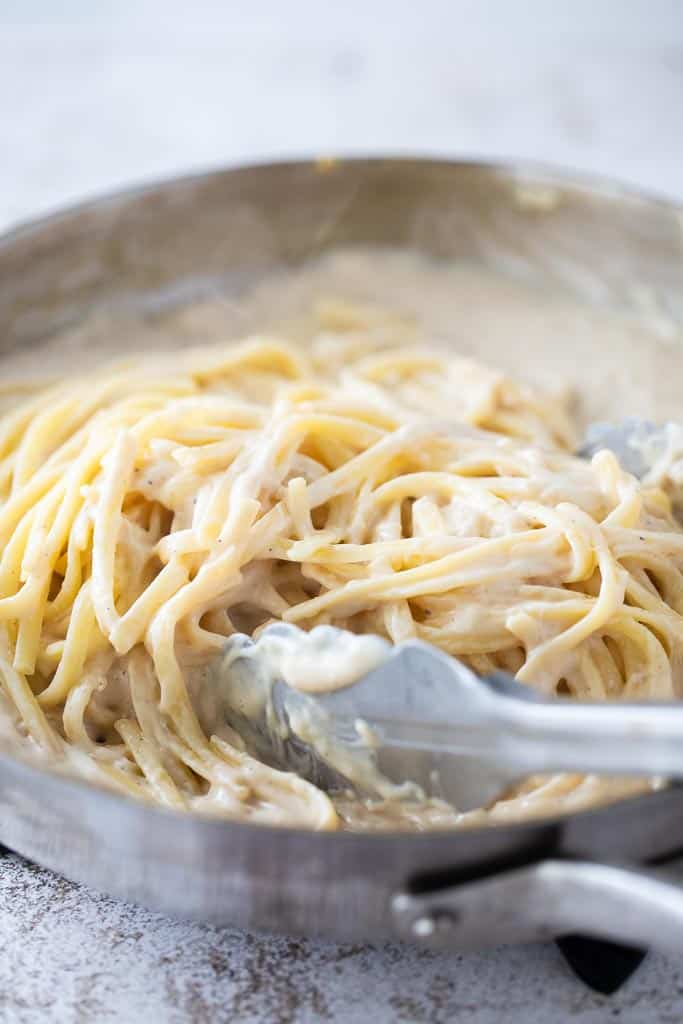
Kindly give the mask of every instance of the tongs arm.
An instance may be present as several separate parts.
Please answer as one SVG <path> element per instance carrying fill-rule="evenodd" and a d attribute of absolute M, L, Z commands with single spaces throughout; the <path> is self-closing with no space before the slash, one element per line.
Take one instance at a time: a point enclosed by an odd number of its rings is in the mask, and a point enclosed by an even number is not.
<path fill-rule="evenodd" d="M 658 774 L 683 777 L 683 705 L 679 702 L 584 703 L 565 699 L 523 699 L 502 697 L 498 711 L 504 720 L 506 736 L 502 741 L 499 757 L 526 771 L 581 771 L 586 773 L 628 775 Z"/>
<path fill-rule="evenodd" d="M 481 680 L 462 663 L 417 640 L 398 646 L 384 663 L 353 686 L 322 697 L 318 702 L 337 723 L 363 718 L 376 730 L 382 748 L 430 751 L 447 758 L 484 758 L 509 775 L 569 771 L 613 775 L 662 775 L 683 776 L 683 702 L 583 702 L 562 698 L 546 698 L 502 672 Z"/>

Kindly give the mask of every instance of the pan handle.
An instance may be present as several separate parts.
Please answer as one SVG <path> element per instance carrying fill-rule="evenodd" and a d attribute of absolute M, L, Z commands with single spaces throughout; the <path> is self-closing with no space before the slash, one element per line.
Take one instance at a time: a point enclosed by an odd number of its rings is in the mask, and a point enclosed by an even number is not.
<path fill-rule="evenodd" d="M 683 878 L 669 871 L 640 869 L 624 865 L 554 859 L 549 859 L 519 868 L 452 886 L 418 892 L 402 891 L 393 896 L 391 906 L 394 927 L 401 938 L 434 949 L 468 949 L 508 943 L 553 939 L 562 934 L 579 933 L 622 943 L 655 948 L 671 953 L 683 952 Z"/>

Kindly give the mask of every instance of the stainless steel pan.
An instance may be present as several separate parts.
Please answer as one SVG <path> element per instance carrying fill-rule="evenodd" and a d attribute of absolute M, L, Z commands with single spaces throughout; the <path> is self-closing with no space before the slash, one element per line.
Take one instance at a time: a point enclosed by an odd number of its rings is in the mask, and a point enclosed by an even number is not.
<path fill-rule="evenodd" d="M 178 914 L 272 930 L 327 933 L 340 938 L 369 939 L 398 936 L 423 944 L 467 948 L 576 931 L 683 950 L 683 887 L 665 874 L 642 871 L 637 865 L 671 858 L 683 848 L 683 789 L 675 788 L 562 819 L 449 833 L 360 835 L 307 833 L 191 818 L 157 810 L 0 756 L 0 841 L 35 861 L 106 892 Z M 672 321 L 683 323 L 683 236 L 681 211 L 664 203 L 631 195 L 610 186 L 580 183 L 536 169 L 408 160 L 363 160 L 275 165 L 232 170 L 172 182 L 95 202 L 17 230 L 0 241 L 0 355 L 27 345 L 39 350 L 48 336 L 98 310 L 134 316 L 212 289 L 234 294 L 275 267 L 296 265 L 340 244 L 366 243 L 417 248 L 438 257 L 468 259 L 570 288 L 583 301 L 617 301 L 625 307 L 647 292 Z"/>

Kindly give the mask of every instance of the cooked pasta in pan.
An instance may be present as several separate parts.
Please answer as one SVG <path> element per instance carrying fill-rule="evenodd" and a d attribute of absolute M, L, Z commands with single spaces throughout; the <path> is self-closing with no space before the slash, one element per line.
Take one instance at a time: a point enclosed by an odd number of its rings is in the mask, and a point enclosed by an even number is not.
<path fill-rule="evenodd" d="M 233 631 L 255 632 L 276 619 L 309 628 L 322 622 L 399 641 L 418 636 L 484 673 L 501 668 L 545 692 L 589 699 L 669 698 L 680 693 L 683 658 L 683 535 L 666 488 L 638 482 L 605 450 L 587 462 L 572 455 L 576 436 L 564 401 L 437 347 L 402 344 L 388 332 L 345 330 L 331 306 L 327 324 L 309 347 L 265 336 L 131 360 L 22 393 L 0 421 L 0 683 L 4 721 L 12 722 L 24 745 L 63 770 L 163 806 L 247 820 L 318 828 L 455 825 L 573 808 L 644 785 L 567 775 L 530 779 L 491 808 L 466 814 L 441 806 L 364 806 L 325 794 L 301 778 L 272 769 L 252 758 L 221 715 L 207 668 Z"/>

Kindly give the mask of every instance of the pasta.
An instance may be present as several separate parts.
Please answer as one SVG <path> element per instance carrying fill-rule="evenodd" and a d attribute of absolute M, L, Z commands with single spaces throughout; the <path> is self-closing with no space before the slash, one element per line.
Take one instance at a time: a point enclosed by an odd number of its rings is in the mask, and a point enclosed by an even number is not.
<path fill-rule="evenodd" d="M 11 720 L 22 743 L 57 767 L 161 806 L 249 820 L 320 828 L 462 824 L 584 805 L 639 785 L 566 775 L 528 781 L 492 808 L 459 816 L 457 810 L 353 806 L 252 758 L 225 721 L 206 669 L 232 632 L 257 630 L 276 619 L 309 628 L 323 622 L 397 641 L 416 636 L 465 661 L 480 673 L 502 668 L 544 691 L 587 699 L 669 698 L 680 693 L 683 658 L 683 534 L 664 488 L 635 481 L 608 451 L 586 463 L 570 454 L 576 440 L 565 403 L 444 351 L 395 344 L 391 331 L 376 331 L 330 306 L 327 327 L 308 349 L 269 336 L 132 361 L 25 393 L 0 420 L 0 675 L 4 720 Z"/>

